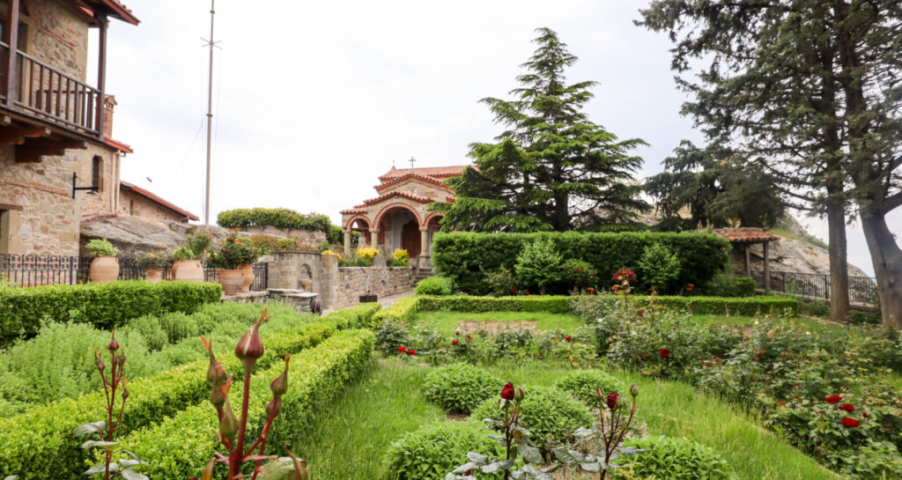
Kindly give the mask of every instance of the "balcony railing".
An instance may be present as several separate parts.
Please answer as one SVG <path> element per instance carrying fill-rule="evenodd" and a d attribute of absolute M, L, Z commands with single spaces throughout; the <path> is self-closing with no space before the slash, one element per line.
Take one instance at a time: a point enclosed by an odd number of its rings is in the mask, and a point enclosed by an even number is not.
<path fill-rule="evenodd" d="M 53 122 L 87 135 L 98 137 L 102 135 L 103 127 L 99 110 L 103 105 L 101 91 L 20 51 L 16 54 L 12 97 L 14 106 L 21 112 Z M 0 83 L 2 90 L 0 97 L 5 101 L 11 92 L 6 92 L 9 72 L 9 45 L 0 41 Z"/>

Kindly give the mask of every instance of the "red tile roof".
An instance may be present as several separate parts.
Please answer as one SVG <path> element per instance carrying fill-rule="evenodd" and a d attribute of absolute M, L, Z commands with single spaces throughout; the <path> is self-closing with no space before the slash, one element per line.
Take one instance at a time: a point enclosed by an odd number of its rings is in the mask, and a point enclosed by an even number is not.
<path fill-rule="evenodd" d="M 435 201 L 434 199 L 404 191 L 396 191 L 384 194 L 372 199 L 367 200 L 363 203 L 367 205 L 373 205 L 394 197 L 400 197 L 423 203 L 430 203 Z"/>
<path fill-rule="evenodd" d="M 133 149 L 128 145 L 121 142 L 115 140 L 109 137 L 105 137 L 104 139 L 107 145 L 118 150 L 123 153 L 130 154 L 134 153 Z"/>
<path fill-rule="evenodd" d="M 355 214 L 368 213 L 368 207 L 355 207 L 355 208 L 343 210 L 338 213 L 342 214 Z"/>
<path fill-rule="evenodd" d="M 415 174 L 428 177 L 433 177 L 437 179 L 444 179 L 449 177 L 460 176 L 467 165 L 460 165 L 458 166 L 432 167 L 426 167 L 410 169 L 398 169 L 394 168 L 385 174 L 379 177 L 380 181 L 384 182 L 411 174 Z"/>
<path fill-rule="evenodd" d="M 89 16 L 93 17 L 93 11 L 99 8 L 108 10 L 112 17 L 137 26 L 141 21 L 119 0 L 81 0 L 72 2 Z"/>
<path fill-rule="evenodd" d="M 179 207 L 144 189 L 124 181 L 120 181 L 120 189 L 129 190 L 171 210 L 186 217 L 191 220 L 198 221 L 199 217 L 190 212 Z"/>
<path fill-rule="evenodd" d="M 733 228 L 715 229 L 713 233 L 728 239 L 731 243 L 738 244 L 753 244 L 766 242 L 780 239 L 780 237 L 767 232 L 760 228 L 744 227 L 742 228 Z"/>
<path fill-rule="evenodd" d="M 452 191 L 449 187 L 443 184 L 439 178 L 432 176 L 428 176 L 415 172 L 411 173 L 409 169 L 408 169 L 406 174 L 400 176 L 387 178 L 382 184 L 375 187 L 376 191 L 380 193 L 392 187 L 397 186 L 409 180 L 418 180 L 448 191 Z"/>

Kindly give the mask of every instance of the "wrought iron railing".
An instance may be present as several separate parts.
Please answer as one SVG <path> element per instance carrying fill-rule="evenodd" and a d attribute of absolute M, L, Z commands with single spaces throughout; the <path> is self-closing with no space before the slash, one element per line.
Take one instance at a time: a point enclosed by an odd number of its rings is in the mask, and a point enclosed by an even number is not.
<path fill-rule="evenodd" d="M 249 287 L 250 291 L 266 291 L 268 287 L 268 263 L 253 263 L 254 281 Z M 204 268 L 205 281 L 210 282 L 218 282 L 217 268 Z"/>
<path fill-rule="evenodd" d="M 819 299 L 830 300 L 831 291 L 829 275 L 788 272 L 770 271 L 770 288 L 773 292 L 790 294 Z M 856 276 L 849 276 L 849 292 L 850 302 L 854 303 L 875 305 L 879 304 L 876 280 L 870 277 Z M 752 276 L 760 288 L 764 288 L 764 271 L 752 271 Z"/>

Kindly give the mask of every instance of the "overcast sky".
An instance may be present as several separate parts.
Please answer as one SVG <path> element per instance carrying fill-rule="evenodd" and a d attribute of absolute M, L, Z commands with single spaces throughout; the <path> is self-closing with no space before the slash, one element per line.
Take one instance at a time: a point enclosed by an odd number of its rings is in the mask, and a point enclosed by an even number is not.
<path fill-rule="evenodd" d="M 221 42 L 215 61 L 212 220 L 222 210 L 240 207 L 279 207 L 328 214 L 337 225 L 340 211 L 375 196 L 376 177 L 390 169 L 394 160 L 401 169 L 415 156 L 418 167 L 466 164 L 468 143 L 491 140 L 500 130 L 479 98 L 506 96 L 534 48 L 535 27 L 551 27 L 581 60 L 568 74 L 571 81 L 594 80 L 600 82 L 588 111 L 590 118 L 622 138 L 641 138 L 651 144 L 638 152 L 645 160 L 642 177 L 661 171 L 661 162 L 683 138 L 701 142 L 691 120 L 678 115 L 685 96 L 674 87 L 667 37 L 632 25 L 646 0 L 488 1 L 427 2 L 385 1 L 302 2 L 282 0 L 254 3 L 217 0 L 216 39 Z M 111 28 L 107 90 L 118 98 L 113 137 L 134 147 L 136 153 L 123 159 L 122 178 L 145 188 L 203 217 L 206 101 L 208 57 L 200 37 L 209 38 L 209 0 L 124 0 L 142 21 L 138 28 L 115 20 Z M 850 226 L 850 261 L 870 274 L 874 271 L 858 224 Z M 816 236 L 826 240 L 825 221 L 802 219 Z M 893 213 L 891 229 L 902 233 L 902 208 Z"/>

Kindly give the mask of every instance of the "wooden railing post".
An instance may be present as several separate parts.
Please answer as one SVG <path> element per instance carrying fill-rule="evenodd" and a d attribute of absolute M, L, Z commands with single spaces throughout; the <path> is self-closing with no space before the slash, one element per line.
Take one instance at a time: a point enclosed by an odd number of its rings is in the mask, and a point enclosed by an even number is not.
<path fill-rule="evenodd" d="M 6 97 L 6 105 L 12 107 L 15 101 L 15 87 L 18 74 L 16 67 L 18 54 L 18 28 L 19 20 L 20 0 L 8 0 L 7 25 L 7 35 L 5 40 L 9 47 L 9 55 L 7 65 L 7 82 L 5 87 Z"/>

